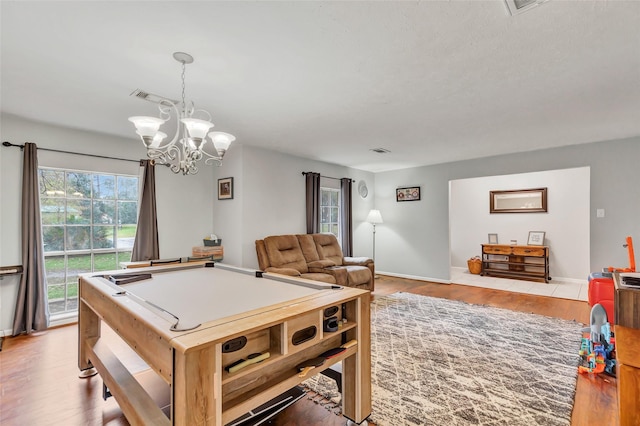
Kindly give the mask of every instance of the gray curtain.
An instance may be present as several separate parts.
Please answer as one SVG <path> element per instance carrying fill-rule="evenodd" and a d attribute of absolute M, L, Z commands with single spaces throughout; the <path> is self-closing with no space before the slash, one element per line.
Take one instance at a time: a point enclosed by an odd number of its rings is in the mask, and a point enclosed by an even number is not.
<path fill-rule="evenodd" d="M 22 257 L 23 273 L 21 277 L 16 306 L 12 332 L 14 336 L 24 333 L 30 333 L 47 329 L 49 325 L 49 317 L 44 266 L 44 250 L 41 227 L 38 175 L 37 146 L 32 143 L 26 143 L 23 149 L 22 208 L 21 212 L 22 220 Z"/>
<path fill-rule="evenodd" d="M 157 219 L 155 181 L 155 162 L 152 160 L 141 160 L 140 164 L 144 167 L 143 186 L 141 201 L 136 234 L 132 251 L 132 261 L 139 261 L 159 259 L 159 249 Z"/>
<path fill-rule="evenodd" d="M 341 200 L 342 200 L 340 213 L 341 217 L 342 252 L 344 256 L 353 256 L 353 238 L 352 215 L 352 180 L 349 178 L 341 178 Z"/>
<path fill-rule="evenodd" d="M 318 233 L 320 228 L 320 174 L 313 172 L 306 172 L 306 212 L 307 234 Z"/>

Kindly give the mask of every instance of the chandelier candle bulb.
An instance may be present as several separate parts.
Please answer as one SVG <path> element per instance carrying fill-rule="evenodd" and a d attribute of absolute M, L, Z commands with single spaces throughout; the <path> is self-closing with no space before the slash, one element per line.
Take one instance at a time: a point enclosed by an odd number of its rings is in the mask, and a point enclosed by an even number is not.
<path fill-rule="evenodd" d="M 162 141 L 168 136 L 165 133 L 158 131 L 154 137 L 151 143 L 148 147 L 153 148 L 157 148 L 161 145 Z"/>

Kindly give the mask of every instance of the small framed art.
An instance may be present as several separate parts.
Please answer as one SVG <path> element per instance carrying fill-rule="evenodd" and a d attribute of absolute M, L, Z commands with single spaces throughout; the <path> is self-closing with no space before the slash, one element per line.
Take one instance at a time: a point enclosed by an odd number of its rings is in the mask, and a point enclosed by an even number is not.
<path fill-rule="evenodd" d="M 527 245 L 540 245 L 540 246 L 544 245 L 545 233 L 546 232 L 538 231 L 530 231 L 528 236 Z"/>
<path fill-rule="evenodd" d="M 396 188 L 396 202 L 405 201 L 416 201 L 420 200 L 420 187 L 405 187 L 401 188 Z"/>
<path fill-rule="evenodd" d="M 488 243 L 491 244 L 498 244 L 498 234 L 493 233 L 489 233 L 488 236 Z"/>
<path fill-rule="evenodd" d="M 228 177 L 226 178 L 218 179 L 218 199 L 220 200 L 229 199 L 233 199 L 233 177 Z"/>

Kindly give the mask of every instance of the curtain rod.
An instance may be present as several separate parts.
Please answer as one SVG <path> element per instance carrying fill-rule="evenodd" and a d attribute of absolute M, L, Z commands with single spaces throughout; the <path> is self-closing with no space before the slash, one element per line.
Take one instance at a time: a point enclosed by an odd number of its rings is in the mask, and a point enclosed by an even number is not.
<path fill-rule="evenodd" d="M 54 152 L 61 153 L 77 155 L 100 158 L 116 160 L 133 162 L 140 163 L 142 160 L 136 160 L 120 158 L 114 157 L 91 154 L 80 153 L 53 149 L 43 148 L 37 147 L 38 150 Z M 1 144 L 6 147 L 18 147 L 22 149 L 24 148 L 24 145 L 19 145 L 13 144 L 7 141 L 5 141 Z"/>
<path fill-rule="evenodd" d="M 341 178 L 330 177 L 326 176 L 320 175 L 321 178 L 332 179 L 337 180 L 341 180 Z M 316 173 L 314 172 L 302 172 L 302 176 L 303 175 L 307 176 L 305 175 L 312 173 Z M 355 180 L 351 179 L 350 180 L 351 182 L 355 182 Z"/>

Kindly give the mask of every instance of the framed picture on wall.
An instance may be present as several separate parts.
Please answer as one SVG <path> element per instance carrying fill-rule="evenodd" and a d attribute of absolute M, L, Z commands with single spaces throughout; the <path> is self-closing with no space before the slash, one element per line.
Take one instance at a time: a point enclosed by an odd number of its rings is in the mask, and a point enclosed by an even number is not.
<path fill-rule="evenodd" d="M 226 178 L 218 179 L 218 199 L 220 200 L 229 199 L 233 199 L 233 177 L 228 177 Z"/>
<path fill-rule="evenodd" d="M 420 187 L 404 187 L 396 189 L 396 202 L 405 201 L 416 201 L 420 200 Z"/>
<path fill-rule="evenodd" d="M 544 212 L 548 212 L 547 203 L 547 188 L 537 188 L 535 189 L 511 190 L 490 191 L 490 213 L 521 213 Z"/>

